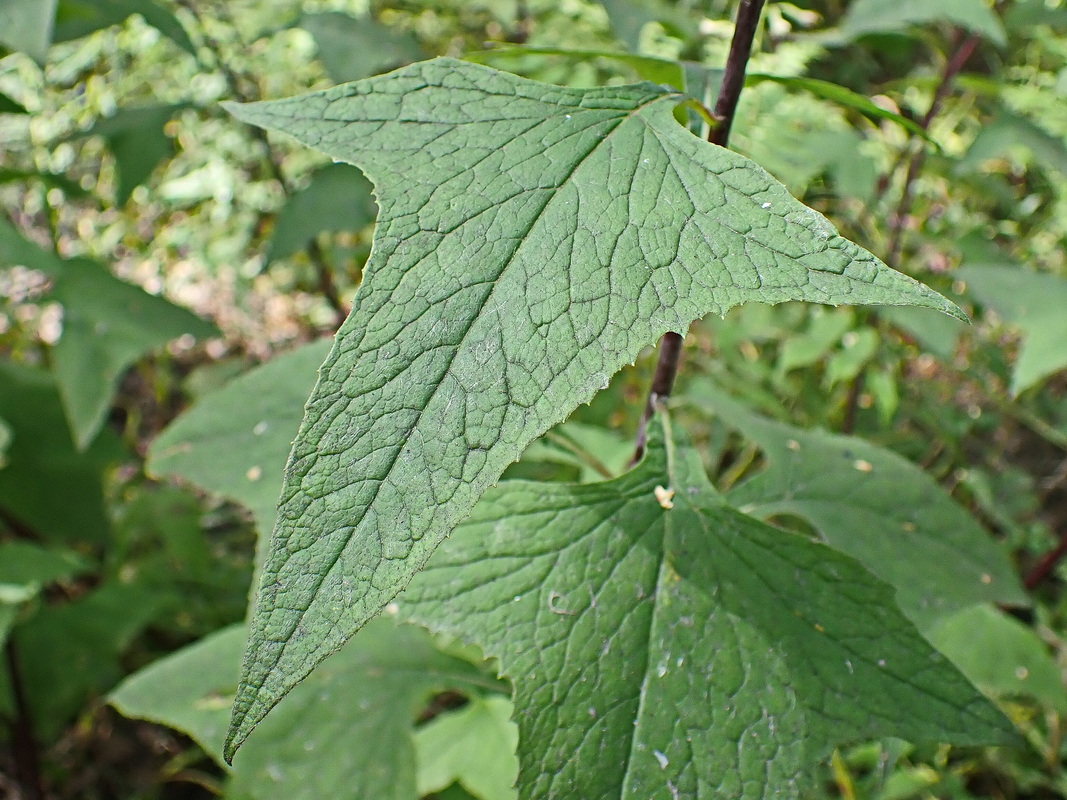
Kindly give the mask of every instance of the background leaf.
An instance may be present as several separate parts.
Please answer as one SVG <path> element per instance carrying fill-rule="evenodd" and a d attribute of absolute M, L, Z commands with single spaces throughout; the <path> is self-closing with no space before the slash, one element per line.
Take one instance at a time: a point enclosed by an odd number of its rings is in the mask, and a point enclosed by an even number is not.
<path fill-rule="evenodd" d="M 849 40 L 868 34 L 901 31 L 913 25 L 924 25 L 934 22 L 944 22 L 954 24 L 981 35 L 989 41 L 999 46 L 1006 45 L 1006 33 L 998 17 L 983 0 L 857 0 L 849 5 L 839 31 Z"/>
<path fill-rule="evenodd" d="M 180 111 L 187 108 L 187 103 L 126 108 L 121 109 L 112 116 L 99 120 L 87 131 L 77 134 L 77 138 L 88 136 L 103 136 L 116 160 L 118 183 L 116 190 L 116 203 L 121 206 L 128 201 L 134 189 L 146 181 L 159 163 L 173 155 L 174 145 L 163 129 L 166 123 Z"/>
<path fill-rule="evenodd" d="M 207 395 L 156 438 L 149 449 L 146 469 L 155 476 L 178 476 L 209 491 L 221 494 L 243 504 L 253 512 L 257 527 L 264 537 L 273 529 L 285 460 L 303 415 L 304 405 L 314 385 L 316 371 L 332 345 L 329 340 L 320 340 L 279 356 Z"/>
<path fill-rule="evenodd" d="M 0 361 L 0 417 L 11 427 L 12 441 L 5 454 L 6 466 L 0 470 L 0 507 L 7 517 L 31 528 L 33 538 L 39 537 L 48 542 L 104 542 L 112 526 L 105 505 L 102 478 L 104 470 L 122 454 L 117 442 L 111 433 L 100 436 L 82 453 L 76 448 L 71 436 L 54 378 L 42 369 Z"/>
<path fill-rule="evenodd" d="M 692 137 L 672 116 L 678 95 L 650 84 L 587 90 L 557 88 L 463 62 L 438 58 L 383 76 L 298 98 L 229 108 L 244 121 L 287 132 L 333 158 L 358 164 L 376 186 L 380 212 L 371 260 L 353 306 L 320 375 L 291 457 L 276 529 L 253 622 L 245 671 L 235 706 L 234 741 L 240 741 L 276 701 L 395 595 L 526 445 L 607 384 L 609 377 L 667 330 L 684 330 L 693 319 L 751 300 L 772 303 L 795 298 L 830 303 L 910 303 L 958 313 L 953 305 L 839 236 L 823 216 L 800 204 L 753 162 Z"/>
<path fill-rule="evenodd" d="M 761 448 L 768 463 L 762 471 L 732 489 L 726 497 L 748 513 L 767 519 L 779 515 L 796 515 L 808 521 L 828 544 L 863 563 L 865 567 L 897 590 L 896 601 L 907 616 L 924 631 L 955 611 L 983 602 L 1028 606 L 1030 601 L 1002 547 L 923 470 L 896 454 L 859 438 L 820 431 L 808 431 L 762 417 L 705 384 L 687 393 Z M 893 559 L 890 554 L 904 546 L 910 557 Z"/>
<path fill-rule="evenodd" d="M 927 634 L 932 644 L 952 660 L 971 681 L 990 696 L 1006 699 L 1022 696 L 1031 697 L 1063 713 L 1067 713 L 1067 691 L 1064 687 L 1061 669 L 1045 645 L 1032 629 L 989 605 L 979 605 L 959 611 L 944 619 Z"/>
<path fill-rule="evenodd" d="M 303 14 L 299 26 L 311 34 L 318 49 L 318 57 L 330 78 L 337 84 L 362 79 L 425 58 L 426 54 L 412 34 L 395 30 L 369 17 L 358 18 L 338 11 Z"/>
<path fill-rule="evenodd" d="M 1012 373 L 1011 392 L 1017 395 L 1067 366 L 1067 349 L 1063 346 L 1067 338 L 1067 280 L 1052 274 L 1039 274 L 1014 265 L 990 264 L 966 264 L 956 273 L 967 285 L 969 291 L 982 303 L 992 308 L 1006 320 L 1021 329 L 1022 341 Z"/>
<path fill-rule="evenodd" d="M 54 41 L 61 42 L 81 38 L 101 29 L 122 23 L 131 15 L 138 14 L 144 18 L 145 22 L 154 27 L 188 53 L 196 56 L 196 49 L 181 23 L 168 8 L 152 0 L 60 0 L 56 15 Z"/>
<path fill-rule="evenodd" d="M 293 691 L 243 748 L 230 773 L 227 796 L 264 800 L 282 797 L 299 800 L 384 798 L 388 800 L 418 800 L 415 781 L 415 719 L 434 695 L 447 690 L 478 694 L 506 689 L 467 661 L 438 651 L 425 631 L 380 619 L 369 626 L 318 669 L 313 677 Z M 152 720 L 183 731 L 197 741 L 214 759 L 219 760 L 246 632 L 244 625 L 227 628 L 134 674 L 112 693 L 110 700 L 125 716 Z"/>
<path fill-rule="evenodd" d="M 56 0 L 0 0 L 0 44 L 16 52 L 24 52 L 40 64 L 44 64 L 52 38 L 52 34 L 56 5 Z"/>
<path fill-rule="evenodd" d="M 374 222 L 377 211 L 373 198 L 371 184 L 357 169 L 345 164 L 331 164 L 314 171 L 307 186 L 290 197 L 278 217 L 267 254 L 268 262 L 289 257 L 303 249 L 318 233 L 345 231 L 357 232 Z"/>
<path fill-rule="evenodd" d="M 62 271 L 56 279 L 50 296 L 63 305 L 63 333 L 53 349 L 53 369 L 77 446 L 84 450 L 100 429 L 122 375 L 138 358 L 185 333 L 202 339 L 218 335 L 217 328 L 187 310 L 114 277 L 105 267 L 87 259 L 76 259 L 64 263 Z"/>

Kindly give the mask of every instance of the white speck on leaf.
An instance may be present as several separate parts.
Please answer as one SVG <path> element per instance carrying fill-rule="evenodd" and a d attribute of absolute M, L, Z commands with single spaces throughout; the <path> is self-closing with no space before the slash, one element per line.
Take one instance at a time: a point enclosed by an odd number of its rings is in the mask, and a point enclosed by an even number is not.
<path fill-rule="evenodd" d="M 657 485 L 654 489 L 654 494 L 659 505 L 663 508 L 668 510 L 673 508 L 673 497 L 676 492 L 672 489 L 668 489 Z"/>
<path fill-rule="evenodd" d="M 659 764 L 661 769 L 665 769 L 669 766 L 669 761 L 667 757 L 662 752 L 657 750 L 653 750 L 653 754 Z"/>

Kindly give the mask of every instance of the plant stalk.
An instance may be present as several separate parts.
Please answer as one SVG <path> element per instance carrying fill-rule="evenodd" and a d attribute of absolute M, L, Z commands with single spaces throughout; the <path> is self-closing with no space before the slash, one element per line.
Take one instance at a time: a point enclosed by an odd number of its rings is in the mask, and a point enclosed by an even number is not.
<path fill-rule="evenodd" d="M 735 26 L 719 92 L 713 112 L 715 123 L 708 134 L 708 142 L 726 148 L 741 91 L 744 86 L 746 68 L 751 55 L 752 46 L 759 24 L 765 0 L 741 0 L 736 17 Z M 683 335 L 676 332 L 666 332 L 660 341 L 657 364 L 637 433 L 635 451 L 631 464 L 636 463 L 643 455 L 647 438 L 647 426 L 659 402 L 670 396 L 680 364 Z"/>
<path fill-rule="evenodd" d="M 933 120 L 940 111 L 951 90 L 955 78 L 963 68 L 974 52 L 981 40 L 977 34 L 965 36 L 962 31 L 958 31 L 954 41 L 954 50 L 944 67 L 929 108 L 918 124 L 924 131 L 928 130 Z M 905 222 L 910 212 L 914 194 L 914 186 L 924 163 L 926 155 L 926 147 L 924 142 L 920 142 L 919 146 L 910 157 L 900 200 L 894 213 L 890 220 L 890 235 L 886 261 L 891 266 L 896 267 L 900 259 Z"/>
<path fill-rule="evenodd" d="M 43 800 L 46 796 L 40 766 L 37 744 L 33 731 L 31 714 L 24 687 L 15 644 L 10 636 L 4 648 L 7 673 L 15 708 L 15 717 L 11 724 L 12 742 L 16 777 L 27 800 Z"/>

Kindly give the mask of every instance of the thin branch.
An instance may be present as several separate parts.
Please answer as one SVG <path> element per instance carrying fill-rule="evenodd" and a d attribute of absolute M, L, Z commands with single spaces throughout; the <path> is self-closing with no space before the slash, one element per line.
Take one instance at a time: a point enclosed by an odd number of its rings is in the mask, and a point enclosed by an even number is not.
<path fill-rule="evenodd" d="M 187 11 L 197 22 L 204 45 L 211 52 L 214 66 L 223 76 L 232 97 L 242 104 L 262 99 L 243 89 L 241 76 L 224 61 L 221 55 L 221 44 L 210 35 L 193 0 L 177 0 L 178 5 Z M 312 240 L 306 250 L 316 272 L 319 290 L 334 311 L 337 325 L 343 323 L 348 314 L 348 310 L 339 293 L 328 258 L 317 241 Z M 251 130 L 253 137 L 264 147 L 266 154 L 265 162 L 272 177 L 279 183 L 286 197 L 292 196 L 294 189 L 284 175 L 281 164 L 264 129 L 252 126 Z"/>
<path fill-rule="evenodd" d="M 1047 577 L 1051 574 L 1060 561 L 1067 555 L 1067 533 L 1064 533 L 1059 542 L 1053 549 L 1045 553 L 1024 577 L 1023 584 L 1027 590 L 1033 590 Z"/>
<path fill-rule="evenodd" d="M 890 219 L 889 242 L 886 261 L 890 266 L 897 266 L 900 257 L 905 223 L 910 213 L 914 195 L 914 187 L 925 160 L 927 150 L 924 142 L 920 142 L 910 157 L 900 200 L 894 213 Z M 954 52 L 946 62 L 929 107 L 925 115 L 918 123 L 924 131 L 928 130 L 932 122 L 940 111 L 951 90 L 956 77 L 971 57 L 982 39 L 976 34 L 965 36 L 962 31 L 957 31 L 954 40 Z"/>
<path fill-rule="evenodd" d="M 745 73 L 765 0 L 741 0 L 721 85 L 713 113 L 716 123 L 708 135 L 708 141 L 723 148 L 727 145 L 739 98 L 744 85 Z M 660 341 L 657 364 L 636 437 L 635 452 L 631 463 L 636 463 L 643 455 L 647 437 L 647 425 L 660 401 L 670 396 L 680 364 L 683 336 L 676 332 L 667 332 Z"/>

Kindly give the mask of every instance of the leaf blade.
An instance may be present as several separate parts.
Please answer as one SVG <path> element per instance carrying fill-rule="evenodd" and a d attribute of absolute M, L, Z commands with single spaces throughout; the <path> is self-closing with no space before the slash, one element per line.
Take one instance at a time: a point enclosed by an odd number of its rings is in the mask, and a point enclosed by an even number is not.
<path fill-rule="evenodd" d="M 671 116 L 679 95 L 651 84 L 583 90 L 554 87 L 450 59 L 438 59 L 301 98 L 227 108 L 245 122 L 283 131 L 339 160 L 359 165 L 375 185 L 380 212 L 372 254 L 350 315 L 324 365 L 294 448 L 258 604 L 227 756 L 286 691 L 394 597 L 523 447 L 604 386 L 609 377 L 667 330 L 684 330 L 693 319 L 748 301 L 915 303 L 958 315 L 955 306 L 840 237 L 822 216 L 798 203 L 762 170 L 740 156 L 692 137 Z"/>
<path fill-rule="evenodd" d="M 617 798 L 680 797 L 753 799 L 802 796 L 810 768 L 836 744 L 890 734 L 914 740 L 1003 741 L 1011 739 L 1011 724 L 938 654 L 894 606 L 891 588 L 848 557 L 806 538 L 776 530 L 724 504 L 708 483 L 698 455 L 681 440 L 672 444 L 654 423 L 648 456 L 632 473 L 602 484 L 541 484 L 513 481 L 493 490 L 397 599 L 398 617 L 473 640 L 499 662 L 515 687 L 516 720 L 520 727 L 520 798 L 559 796 Z M 664 508 L 654 492 L 658 485 L 673 488 L 673 508 Z"/>

